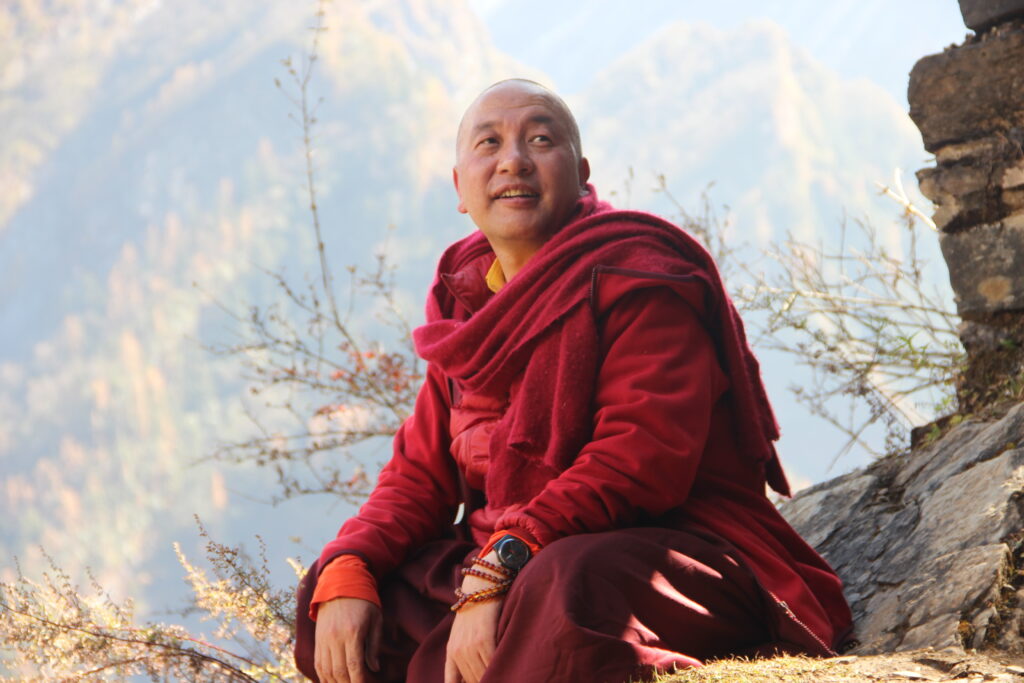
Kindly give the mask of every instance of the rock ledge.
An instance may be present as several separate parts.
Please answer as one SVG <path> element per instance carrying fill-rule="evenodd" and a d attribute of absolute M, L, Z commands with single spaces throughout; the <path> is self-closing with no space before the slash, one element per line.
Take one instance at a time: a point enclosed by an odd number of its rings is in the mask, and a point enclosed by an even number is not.
<path fill-rule="evenodd" d="M 804 490 L 780 508 L 792 525 L 830 562 L 842 579 L 853 612 L 861 653 L 901 651 L 929 647 L 996 649 L 1011 653 L 1024 653 L 1024 589 L 1016 568 L 1024 550 L 1024 404 L 1018 404 L 996 422 L 964 421 L 933 443 L 904 455 L 887 457 L 870 466 Z"/>

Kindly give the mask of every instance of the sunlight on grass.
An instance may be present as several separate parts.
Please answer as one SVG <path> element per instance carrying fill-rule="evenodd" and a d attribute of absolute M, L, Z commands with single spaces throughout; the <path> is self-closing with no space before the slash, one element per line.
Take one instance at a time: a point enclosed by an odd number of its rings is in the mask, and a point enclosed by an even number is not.
<path fill-rule="evenodd" d="M 822 683 L 838 683 L 849 681 L 862 680 L 847 666 L 848 660 L 817 659 L 805 657 L 783 656 L 771 659 L 758 659 L 750 660 L 742 658 L 719 660 L 699 669 L 691 669 L 675 674 L 662 676 L 655 679 L 655 683 L 707 683 L 718 682 L 741 683 L 811 682 Z"/>

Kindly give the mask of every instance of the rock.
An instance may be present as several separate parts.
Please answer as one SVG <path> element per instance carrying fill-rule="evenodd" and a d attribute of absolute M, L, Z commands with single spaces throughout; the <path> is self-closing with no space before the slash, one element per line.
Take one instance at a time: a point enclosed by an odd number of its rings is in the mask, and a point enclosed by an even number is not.
<path fill-rule="evenodd" d="M 1003 222 L 1014 224 L 1020 222 L 1018 202 L 1024 190 L 1016 185 L 1019 162 L 1018 158 L 1005 158 L 1001 156 L 992 155 L 979 162 L 970 161 L 941 164 L 936 169 L 922 169 L 917 175 L 922 193 L 935 204 L 934 220 L 938 228 L 946 233 L 954 233 L 970 229 L 973 225 Z"/>
<path fill-rule="evenodd" d="M 929 576 L 911 577 L 903 584 L 900 597 L 902 617 L 911 630 L 936 619 L 954 618 L 954 622 L 960 622 L 960 615 L 951 613 L 950 606 L 967 607 L 988 604 L 998 599 L 999 584 L 996 580 L 1004 578 L 1008 564 L 1008 550 L 1004 544 L 994 544 L 945 555 L 934 559 L 931 565 L 933 569 Z M 938 643 L 924 642 L 919 644 L 907 643 L 905 638 L 903 649 L 916 649 L 927 646 L 940 647 Z M 994 567 L 997 574 L 991 574 Z"/>
<path fill-rule="evenodd" d="M 971 162 L 980 160 L 990 156 L 999 149 L 999 141 L 991 138 L 983 138 L 970 140 L 960 143 L 949 143 L 936 150 L 936 161 L 941 165 L 949 165 L 959 161 Z"/>
<path fill-rule="evenodd" d="M 949 267 L 950 280 L 957 297 L 957 309 L 962 317 L 1005 310 L 1024 308 L 1024 280 L 1019 274 L 1024 272 L 1024 227 L 1008 227 L 999 223 L 994 225 L 982 225 L 965 232 L 942 234 L 940 241 L 943 255 Z"/>
<path fill-rule="evenodd" d="M 959 0 L 960 9 L 966 26 L 976 31 L 983 31 L 997 24 L 1018 16 L 1024 16 L 1024 0 Z"/>
<path fill-rule="evenodd" d="M 1024 52 L 1024 30 L 1002 30 L 984 40 L 975 41 L 919 60 L 912 69 L 908 91 L 911 117 L 920 130 L 927 150 L 933 152 L 950 143 L 960 143 L 1024 127 L 1024 79 L 1020 78 L 1019 70 Z"/>
<path fill-rule="evenodd" d="M 795 526 L 801 526 L 809 530 L 804 537 L 811 546 L 821 545 L 826 539 L 831 530 L 823 526 L 815 528 L 814 521 L 827 511 L 841 504 L 860 505 L 865 494 L 871 490 L 875 478 L 868 475 L 846 475 L 827 482 L 827 486 L 820 485 L 805 491 L 802 498 L 803 504 L 792 511 L 789 521 Z"/>
<path fill-rule="evenodd" d="M 854 615 L 860 653 L 910 650 L 927 647 L 999 647 L 1007 651 L 1024 652 L 1024 638 L 1018 625 L 1024 624 L 1024 602 L 1015 598 L 1014 544 L 1024 528 L 1024 449 L 1015 446 L 1024 443 L 1024 404 L 1019 404 L 995 422 L 967 419 L 930 445 L 900 456 L 891 456 L 863 469 L 808 489 L 780 507 L 789 522 L 817 548 L 841 576 Z"/>
<path fill-rule="evenodd" d="M 942 233 L 940 239 L 960 315 L 973 326 L 962 327 L 967 360 L 958 378 L 957 395 L 960 410 L 973 413 L 1002 402 L 1017 401 L 1023 396 L 1017 378 L 1024 365 L 1024 322 L 1024 224 L 1024 76 L 1024 0 L 963 0 L 960 6 L 969 25 L 979 27 L 998 24 L 961 45 L 919 60 L 912 71 L 908 92 L 911 117 L 920 129 L 926 148 L 936 154 L 936 167 L 918 171 L 921 192 L 934 203 L 934 221 Z"/>

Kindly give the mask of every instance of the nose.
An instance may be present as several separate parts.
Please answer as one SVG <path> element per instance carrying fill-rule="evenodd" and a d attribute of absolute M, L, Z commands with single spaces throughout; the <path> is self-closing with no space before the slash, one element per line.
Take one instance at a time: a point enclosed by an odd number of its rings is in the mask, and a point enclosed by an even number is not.
<path fill-rule="evenodd" d="M 526 145 L 522 142 L 510 142 L 503 147 L 498 167 L 498 172 L 517 176 L 525 175 L 533 171 L 533 163 Z"/>

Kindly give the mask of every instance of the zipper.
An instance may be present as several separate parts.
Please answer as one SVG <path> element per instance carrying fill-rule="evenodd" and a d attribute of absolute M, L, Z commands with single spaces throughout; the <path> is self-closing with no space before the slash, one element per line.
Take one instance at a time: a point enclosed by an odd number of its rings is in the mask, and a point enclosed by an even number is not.
<path fill-rule="evenodd" d="M 825 644 L 823 640 L 798 618 L 785 601 L 778 598 L 772 591 L 765 589 L 778 606 L 782 608 L 787 616 L 801 628 L 806 633 L 812 637 L 814 641 L 818 643 L 830 656 L 837 656 L 837 654 L 832 648 Z"/>

